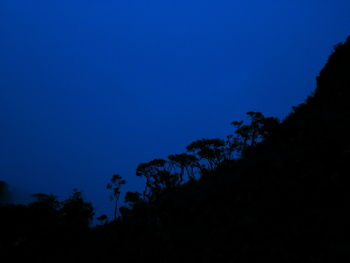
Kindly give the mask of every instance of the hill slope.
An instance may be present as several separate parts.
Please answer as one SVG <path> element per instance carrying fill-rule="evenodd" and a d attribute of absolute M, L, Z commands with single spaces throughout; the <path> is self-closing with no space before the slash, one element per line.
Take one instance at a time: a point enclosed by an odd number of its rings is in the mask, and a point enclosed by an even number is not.
<path fill-rule="evenodd" d="M 305 102 L 294 108 L 292 112 L 269 138 L 246 151 L 241 159 L 232 161 L 221 166 L 210 176 L 184 185 L 171 195 L 159 201 L 157 205 L 134 209 L 132 216 L 123 222 L 102 228 L 113 235 L 101 248 L 107 259 L 117 253 L 124 263 L 148 259 L 157 262 L 253 262 L 265 260 L 269 262 L 334 262 L 341 257 L 349 258 L 348 252 L 350 248 L 347 206 L 350 200 L 349 185 L 350 141 L 348 135 L 350 131 L 350 38 L 344 43 L 337 46 L 317 79 L 317 89 Z"/>

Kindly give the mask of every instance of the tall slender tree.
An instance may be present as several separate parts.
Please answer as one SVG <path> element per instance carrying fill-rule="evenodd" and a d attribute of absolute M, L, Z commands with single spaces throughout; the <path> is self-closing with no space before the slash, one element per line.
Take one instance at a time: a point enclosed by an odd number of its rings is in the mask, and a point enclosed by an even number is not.
<path fill-rule="evenodd" d="M 121 189 L 122 185 L 126 184 L 126 181 L 118 174 L 114 174 L 111 179 L 109 183 L 107 184 L 106 188 L 112 191 L 112 195 L 110 197 L 111 200 L 114 200 L 114 206 L 115 204 L 114 211 L 114 220 L 118 219 L 117 218 L 118 208 L 118 203 L 121 191 Z"/>

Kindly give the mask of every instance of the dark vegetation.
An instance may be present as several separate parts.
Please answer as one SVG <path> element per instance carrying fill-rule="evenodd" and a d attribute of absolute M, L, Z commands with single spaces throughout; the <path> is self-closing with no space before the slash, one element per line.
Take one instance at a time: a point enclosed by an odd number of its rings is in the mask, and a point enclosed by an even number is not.
<path fill-rule="evenodd" d="M 224 139 L 201 139 L 190 144 L 184 153 L 171 155 L 166 159 L 157 159 L 138 165 L 136 175 L 144 178 L 146 183 L 143 193 L 129 192 L 125 195 L 125 206 L 119 207 L 118 203 L 122 186 L 126 183 L 120 175 L 114 175 L 108 185 L 115 208 L 114 218 L 110 222 L 105 214 L 98 217 L 100 224 L 94 227 L 89 226 L 94 215 L 92 205 L 83 199 L 80 192 L 74 191 L 67 200 L 60 202 L 54 195 L 36 194 L 35 201 L 28 205 L 1 205 L 0 210 L 0 245 L 1 257 L 11 262 L 22 260 L 37 262 L 82 262 L 87 261 L 104 262 L 322 262 L 348 261 L 350 248 L 349 227 L 350 181 L 349 177 L 350 151 L 350 39 L 344 43 L 336 46 L 326 65 L 317 78 L 317 89 L 305 102 L 296 107 L 282 122 L 272 117 L 266 117 L 258 112 L 248 112 L 249 122 L 233 121 L 233 134 Z M 0 198 L 4 199 L 6 185 L 0 182 Z"/>

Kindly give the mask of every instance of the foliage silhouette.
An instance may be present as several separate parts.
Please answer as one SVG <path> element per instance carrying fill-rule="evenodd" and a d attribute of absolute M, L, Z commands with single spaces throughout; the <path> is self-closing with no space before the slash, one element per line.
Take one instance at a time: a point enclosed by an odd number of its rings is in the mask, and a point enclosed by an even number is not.
<path fill-rule="evenodd" d="M 85 228 L 89 226 L 92 221 L 94 215 L 94 211 L 93 207 L 91 203 L 85 201 L 83 197 L 81 192 L 74 188 L 71 196 L 62 203 L 62 208 L 59 210 L 62 215 L 63 219 L 67 224 L 72 225 L 77 228 Z"/>
<path fill-rule="evenodd" d="M 195 156 L 190 154 L 184 153 L 181 154 L 169 155 L 168 158 L 170 162 L 170 165 L 172 165 L 173 169 L 179 169 L 179 171 L 180 181 L 183 182 L 184 180 L 184 176 L 187 175 L 188 180 L 195 180 L 196 178 L 196 169 L 201 167 L 199 163 L 199 159 Z"/>
<path fill-rule="evenodd" d="M 107 184 L 106 188 L 112 191 L 112 195 L 110 197 L 111 200 L 114 200 L 115 204 L 114 213 L 114 220 L 118 219 L 117 218 L 118 207 L 118 203 L 121 192 L 121 186 L 127 183 L 126 182 L 119 174 L 114 174 L 111 179 L 110 181 L 111 182 Z"/>
<path fill-rule="evenodd" d="M 174 189 L 181 184 L 183 178 L 181 174 L 172 172 L 172 165 L 167 161 L 163 159 L 155 159 L 147 163 L 143 163 L 138 166 L 136 170 L 136 176 L 143 177 L 146 179 L 146 184 L 145 189 L 143 193 L 143 197 L 150 202 L 156 200 L 165 193 Z"/>
<path fill-rule="evenodd" d="M 225 157 L 225 143 L 223 140 L 219 139 L 203 139 L 192 142 L 190 145 L 187 146 L 187 151 L 192 152 L 196 155 L 199 160 L 204 160 L 206 161 L 208 165 L 206 166 L 204 165 L 200 166 L 201 170 L 205 169 L 206 170 L 213 171 L 221 164 Z"/>
<path fill-rule="evenodd" d="M 9 202 L 9 194 L 8 187 L 6 183 L 7 182 L 1 181 L 0 182 L 0 206 L 5 204 Z"/>

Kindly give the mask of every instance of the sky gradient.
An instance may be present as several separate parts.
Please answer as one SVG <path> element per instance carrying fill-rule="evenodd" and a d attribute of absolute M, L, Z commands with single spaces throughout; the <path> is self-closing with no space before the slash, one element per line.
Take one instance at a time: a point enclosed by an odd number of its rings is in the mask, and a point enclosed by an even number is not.
<path fill-rule="evenodd" d="M 0 0 L 0 180 L 6 180 L 17 192 L 30 193 L 42 192 L 56 194 L 64 199 L 74 187 L 82 190 L 87 199 L 93 202 L 98 214 L 112 212 L 113 206 L 104 187 L 113 173 L 120 173 L 128 182 L 126 188 L 130 190 L 141 189 L 142 184 L 133 174 L 138 163 L 180 152 L 191 142 L 201 138 L 223 137 L 231 132 L 230 121 L 243 119 L 246 111 L 260 111 L 267 115 L 282 118 L 290 111 L 292 106 L 301 103 L 315 88 L 315 78 L 325 63 L 335 44 L 345 40 L 350 33 L 350 2 L 345 0 L 271 1 L 221 1 L 177 0 L 171 1 L 137 0 L 133 1 L 93 0 L 84 1 Z"/>

